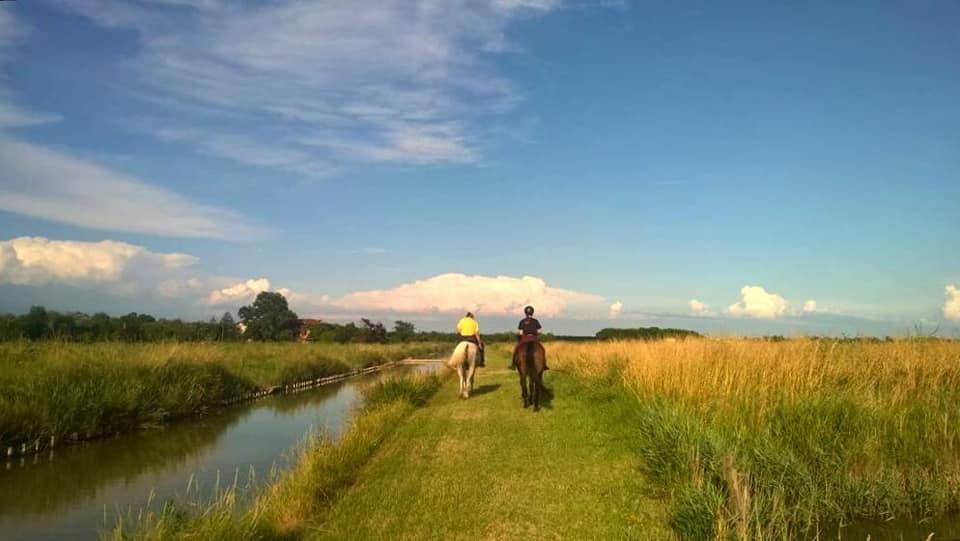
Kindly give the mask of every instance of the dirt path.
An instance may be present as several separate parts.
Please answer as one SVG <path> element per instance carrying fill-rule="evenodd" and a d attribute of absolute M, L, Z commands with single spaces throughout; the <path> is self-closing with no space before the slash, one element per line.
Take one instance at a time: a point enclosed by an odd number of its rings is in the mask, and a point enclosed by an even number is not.
<path fill-rule="evenodd" d="M 539 413 L 521 409 L 516 372 L 488 367 L 480 371 L 474 396 L 465 401 L 456 397 L 456 380 L 448 381 L 430 403 L 405 421 L 363 469 L 356 484 L 334 505 L 314 537 L 318 539 L 624 539 L 672 539 L 663 506 L 651 493 L 638 467 L 638 457 L 591 403 L 573 377 L 548 371 L 546 381 L 554 396 Z"/>

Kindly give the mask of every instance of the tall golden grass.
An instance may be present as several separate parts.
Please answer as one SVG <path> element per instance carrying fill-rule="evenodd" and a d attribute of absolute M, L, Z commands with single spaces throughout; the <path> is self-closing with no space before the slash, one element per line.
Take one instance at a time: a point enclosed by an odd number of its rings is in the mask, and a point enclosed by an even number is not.
<path fill-rule="evenodd" d="M 798 339 L 775 341 L 730 338 L 588 343 L 551 343 L 548 348 L 551 366 L 615 388 L 632 397 L 623 421 L 637 439 L 638 451 L 644 455 L 647 471 L 671 494 L 675 526 L 684 538 L 789 538 L 812 535 L 844 520 L 904 518 L 918 520 L 960 511 L 960 341 L 926 339 L 889 341 Z"/>

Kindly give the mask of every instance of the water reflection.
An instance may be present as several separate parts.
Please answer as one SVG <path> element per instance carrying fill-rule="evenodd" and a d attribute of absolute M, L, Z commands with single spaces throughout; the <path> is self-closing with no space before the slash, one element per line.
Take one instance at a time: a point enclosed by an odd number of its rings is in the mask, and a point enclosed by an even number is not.
<path fill-rule="evenodd" d="M 11 540 L 96 538 L 105 521 L 110 524 L 128 508 L 146 505 L 152 493 L 157 506 L 164 500 L 184 494 L 189 479 L 194 478 L 193 496 L 210 494 L 220 472 L 232 482 L 235 471 L 245 478 L 251 471 L 258 479 L 267 479 L 272 466 L 285 463 L 284 453 L 303 439 L 308 430 L 327 430 L 336 438 L 360 403 L 359 387 L 377 376 L 372 376 L 290 395 L 279 396 L 187 422 L 176 423 L 167 427 L 58 449 L 54 453 L 18 459 L 10 464 L 0 463 L 0 538 Z"/>

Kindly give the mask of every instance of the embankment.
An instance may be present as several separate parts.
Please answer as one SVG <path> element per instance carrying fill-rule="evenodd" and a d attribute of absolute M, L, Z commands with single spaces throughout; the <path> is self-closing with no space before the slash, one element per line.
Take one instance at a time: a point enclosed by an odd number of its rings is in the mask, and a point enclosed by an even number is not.
<path fill-rule="evenodd" d="M 447 348 L 434 344 L 357 345 L 274 343 L 206 343 L 136 344 L 114 343 L 83 344 L 51 342 L 15 342 L 0 344 L 0 451 L 16 455 L 84 439 L 124 432 L 202 413 L 249 396 L 297 382 L 313 381 L 410 357 L 430 357 Z"/>

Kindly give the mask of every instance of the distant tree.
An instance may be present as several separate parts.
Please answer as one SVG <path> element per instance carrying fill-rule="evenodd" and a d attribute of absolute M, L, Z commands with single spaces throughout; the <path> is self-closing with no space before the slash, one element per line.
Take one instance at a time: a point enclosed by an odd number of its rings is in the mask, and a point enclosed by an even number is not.
<path fill-rule="evenodd" d="M 219 322 L 219 340 L 224 341 L 229 341 L 236 340 L 239 336 L 239 332 L 236 326 L 236 323 L 230 312 L 225 312 L 222 316 Z"/>
<path fill-rule="evenodd" d="M 357 341 L 365 343 L 385 343 L 387 340 L 387 332 L 385 326 L 380 322 L 375 323 L 366 318 L 361 318 L 362 326 Z"/>
<path fill-rule="evenodd" d="M 21 324 L 24 336 L 31 340 L 38 340 L 46 336 L 48 326 L 46 309 L 42 306 L 32 306 L 27 314 L 23 316 Z"/>
<path fill-rule="evenodd" d="M 49 312 L 48 317 L 49 327 L 53 337 L 58 339 L 67 340 L 72 340 L 76 338 L 77 333 L 76 314 L 65 314 L 54 312 Z"/>
<path fill-rule="evenodd" d="M 416 329 L 414 323 L 398 320 L 394 322 L 394 328 L 392 333 L 391 340 L 397 342 L 407 342 L 414 338 L 416 334 Z"/>
<path fill-rule="evenodd" d="M 115 325 L 108 314 L 102 312 L 98 312 L 93 315 L 90 322 L 91 330 L 91 339 L 95 341 L 101 341 L 113 339 L 113 330 Z"/>
<path fill-rule="evenodd" d="M 5 314 L 0 316 L 0 340 L 18 340 L 24 336 L 21 319 L 13 315 Z"/>
<path fill-rule="evenodd" d="M 658 340 L 666 338 L 676 338 L 697 337 L 702 336 L 697 332 L 684 329 L 649 327 L 631 328 L 630 329 L 618 328 L 606 328 L 596 333 L 596 338 L 600 340 Z"/>
<path fill-rule="evenodd" d="M 253 304 L 241 307 L 237 314 L 247 328 L 243 336 L 256 340 L 292 340 L 294 333 L 298 326 L 298 316 L 289 309 L 287 301 L 281 293 L 264 291 L 258 294 Z"/>

